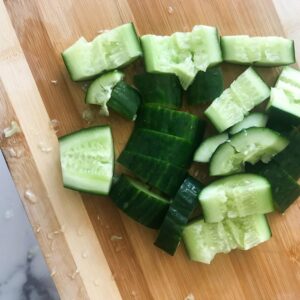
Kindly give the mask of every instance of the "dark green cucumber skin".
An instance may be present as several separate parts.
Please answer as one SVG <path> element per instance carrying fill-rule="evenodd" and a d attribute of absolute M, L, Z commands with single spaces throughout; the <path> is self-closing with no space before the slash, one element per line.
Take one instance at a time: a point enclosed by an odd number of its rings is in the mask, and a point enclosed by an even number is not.
<path fill-rule="evenodd" d="M 295 180 L 286 173 L 275 161 L 272 161 L 267 164 L 261 163 L 261 162 L 255 165 L 247 165 L 247 172 L 252 172 L 263 176 L 270 182 L 272 191 L 273 199 L 276 208 L 279 212 L 283 213 L 300 195 L 300 187 Z"/>
<path fill-rule="evenodd" d="M 189 113 L 151 105 L 143 105 L 140 110 L 136 121 L 136 125 L 140 128 L 144 128 L 162 132 L 179 137 L 180 137 L 197 146 L 199 145 L 203 137 L 205 128 L 205 122 L 196 116 Z"/>
<path fill-rule="evenodd" d="M 115 204 L 126 214 L 133 219 L 138 222 L 150 228 L 154 229 L 158 229 L 163 221 L 165 215 L 168 209 L 169 205 L 168 201 L 164 201 L 157 199 L 132 185 L 130 181 L 126 175 L 121 175 L 117 181 L 113 184 L 110 192 L 110 196 Z"/>
<path fill-rule="evenodd" d="M 141 102 L 141 99 L 139 93 L 133 88 L 125 82 L 121 81 L 116 84 L 112 91 L 111 97 L 107 103 L 108 107 L 109 107 L 118 113 L 125 118 L 129 120 L 133 120 L 134 119 L 136 115 Z"/>
<path fill-rule="evenodd" d="M 155 188 L 168 196 L 173 196 L 179 188 L 187 174 L 186 170 L 173 165 L 167 162 L 151 157 L 146 156 L 136 152 L 126 151 L 126 150 L 122 152 L 117 161 L 133 173 L 137 178 Z"/>
<path fill-rule="evenodd" d="M 194 178 L 189 175 L 184 181 L 181 186 L 170 205 L 168 211 L 162 224 L 158 235 L 154 244 L 163 250 L 171 255 L 174 255 L 178 246 L 179 245 L 184 227 L 188 222 L 189 218 L 194 210 L 198 205 L 198 196 L 203 187 L 201 183 Z"/>
<path fill-rule="evenodd" d="M 291 131 L 294 126 L 296 126 L 300 125 L 300 118 L 288 112 L 279 109 L 275 107 L 270 107 L 268 110 L 269 119 L 268 120 L 267 127 L 268 127 L 277 131 L 284 134 L 287 134 Z"/>
<path fill-rule="evenodd" d="M 176 109 L 181 107 L 182 103 L 182 89 L 178 79 L 175 75 L 171 74 L 144 73 L 134 76 L 134 83 L 137 88 L 142 96 L 142 100 L 144 104 L 148 103 L 157 104 L 166 107 Z"/>
<path fill-rule="evenodd" d="M 203 103 L 211 101 L 220 96 L 223 91 L 224 87 L 223 75 L 222 71 L 220 67 L 215 67 L 207 69 L 205 72 L 200 71 L 196 76 L 193 82 L 187 91 L 187 102 L 191 105 Z"/>
<path fill-rule="evenodd" d="M 298 181 L 300 177 L 300 127 L 298 127 L 293 130 L 292 130 L 288 136 L 290 142 L 286 148 L 275 156 L 274 159 L 281 168 L 285 170 L 286 173 L 296 181 Z"/>
<path fill-rule="evenodd" d="M 58 141 L 62 141 L 70 136 L 71 136 L 74 134 L 86 131 L 90 131 L 90 130 L 99 128 L 110 127 L 109 125 L 96 125 L 98 126 L 93 126 L 88 128 L 84 128 L 79 130 L 75 132 L 71 132 L 71 133 L 65 135 L 58 138 Z M 73 187 L 73 186 L 63 183 L 63 186 L 68 189 L 82 193 L 88 193 L 92 195 L 105 196 L 107 196 L 107 194 L 103 193 L 96 193 L 92 191 L 89 191 Z M 115 161 L 115 156 L 113 157 L 113 161 Z M 109 184 L 112 185 L 112 182 Z M 113 154 L 115 155 L 115 153 Z"/>
<path fill-rule="evenodd" d="M 181 138 L 155 131 L 147 129 L 141 129 L 139 128 L 134 130 L 125 148 L 126 151 L 137 152 L 141 154 L 159 159 L 165 161 L 181 168 L 185 168 L 189 167 L 193 159 L 194 145 L 188 142 Z"/>

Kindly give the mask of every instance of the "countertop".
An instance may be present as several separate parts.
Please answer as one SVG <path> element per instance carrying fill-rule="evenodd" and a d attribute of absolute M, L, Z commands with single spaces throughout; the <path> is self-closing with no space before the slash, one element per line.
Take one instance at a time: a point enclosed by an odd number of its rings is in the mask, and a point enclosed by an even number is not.
<path fill-rule="evenodd" d="M 54 300 L 59 299 L 50 274 L 33 233 L 32 229 L 14 185 L 7 169 L 1 151 L 0 154 L 0 239 L 1 243 L 0 250 L 0 300 Z"/>

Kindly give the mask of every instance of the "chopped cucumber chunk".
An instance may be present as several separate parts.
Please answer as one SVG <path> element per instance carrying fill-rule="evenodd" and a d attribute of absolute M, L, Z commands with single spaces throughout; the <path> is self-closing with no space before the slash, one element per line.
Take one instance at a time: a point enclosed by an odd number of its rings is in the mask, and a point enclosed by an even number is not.
<path fill-rule="evenodd" d="M 106 114 L 104 115 L 109 115 L 108 109 L 107 107 L 107 103 L 111 97 L 112 91 L 113 89 L 117 84 L 119 82 L 124 78 L 124 74 L 123 73 L 116 70 L 111 72 L 110 72 L 103 75 L 98 78 L 92 82 L 88 88 L 86 95 L 86 103 L 100 105 L 101 107 L 101 111 L 102 111 Z"/>
<path fill-rule="evenodd" d="M 205 114 L 219 131 L 221 132 L 243 120 L 244 116 L 254 107 L 269 97 L 270 89 L 252 68 L 249 68 L 239 76 L 219 97 L 214 100 L 210 106 L 206 109 Z"/>
<path fill-rule="evenodd" d="M 200 25 L 194 27 L 192 31 L 184 33 L 180 32 L 176 32 L 170 36 L 145 35 L 141 37 L 141 40 L 144 52 L 146 68 L 147 72 L 154 73 L 169 73 L 177 75 L 181 83 L 182 87 L 186 90 L 190 84 L 191 84 L 199 70 L 204 71 L 209 67 L 217 64 L 222 61 L 222 57 L 220 49 L 219 36 L 216 28 L 214 27 Z"/>
<path fill-rule="evenodd" d="M 254 112 L 245 117 L 242 121 L 238 123 L 231 128 L 230 127 L 229 133 L 233 135 L 234 134 L 239 132 L 243 130 L 243 129 L 247 129 L 253 127 L 265 127 L 267 123 L 268 119 L 267 115 L 258 112 Z"/>
<path fill-rule="evenodd" d="M 252 127 L 253 128 L 246 129 L 232 136 L 230 140 L 219 146 L 211 158 L 210 169 L 210 175 L 214 176 L 231 174 L 240 172 L 244 170 L 244 164 L 247 162 L 254 164 L 260 160 L 266 163 L 270 161 L 274 156 L 285 148 L 288 144 L 288 140 L 276 132 L 268 128 Z"/>
<path fill-rule="evenodd" d="M 264 178 L 260 176 L 252 174 L 239 174 L 226 177 L 213 182 L 203 189 L 199 196 L 199 200 L 204 214 L 205 221 L 209 223 L 220 222 L 227 218 L 234 218 L 247 216 L 257 214 L 265 214 L 274 210 L 272 199 L 271 187 L 268 181 Z"/>
<path fill-rule="evenodd" d="M 112 136 L 110 126 L 98 126 L 80 130 L 69 135 L 64 136 L 59 139 L 60 149 L 60 157 L 64 186 L 78 191 L 107 195 L 110 189 L 113 174 L 114 160 L 114 153 Z"/>
<path fill-rule="evenodd" d="M 216 254 L 221 253 L 227 253 L 234 249 L 238 248 L 243 250 L 247 250 L 257 245 L 270 239 L 271 237 L 271 231 L 266 218 L 263 214 L 258 215 L 253 215 L 245 217 L 232 219 L 227 219 L 222 222 L 214 223 L 207 223 L 203 220 L 194 221 L 186 226 L 183 232 L 183 240 L 189 256 L 192 260 L 208 264 L 212 261 Z"/>
<path fill-rule="evenodd" d="M 162 197 L 148 190 L 144 185 L 133 179 L 125 175 L 121 175 L 117 182 L 112 186 L 111 190 L 110 195 L 115 204 L 125 213 L 133 219 L 138 222 L 148 227 L 155 229 L 159 228 L 169 207 L 169 201 Z"/>
<path fill-rule="evenodd" d="M 194 159 L 193 160 L 197 162 L 202 162 L 204 163 L 209 162 L 213 154 L 218 147 L 218 146 L 222 144 L 226 141 L 228 140 L 228 135 L 227 133 L 223 133 L 215 136 L 212 136 L 204 140 L 200 145 L 196 151 L 194 155 Z"/>
<path fill-rule="evenodd" d="M 82 37 L 76 42 L 62 53 L 63 60 L 68 70 L 72 80 L 77 81 L 90 79 L 106 71 L 114 69 L 125 65 L 136 59 L 138 57 L 142 55 L 140 44 L 133 23 L 128 23 L 115 28 L 98 36 L 93 41 L 88 42 Z"/>
<path fill-rule="evenodd" d="M 246 35 L 237 35 L 235 36 L 223 36 L 221 39 L 221 44 L 224 61 L 240 64 L 252 64 L 260 66 L 278 66 L 292 64 L 295 62 L 295 52 L 293 40 L 290 40 L 285 38 L 273 36 L 265 37 L 250 37 Z"/>

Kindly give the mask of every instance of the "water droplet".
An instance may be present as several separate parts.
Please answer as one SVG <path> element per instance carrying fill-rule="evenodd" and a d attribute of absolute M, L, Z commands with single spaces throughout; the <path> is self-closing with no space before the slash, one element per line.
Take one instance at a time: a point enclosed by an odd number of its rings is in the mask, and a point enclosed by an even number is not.
<path fill-rule="evenodd" d="M 73 272 L 75 273 L 70 274 L 69 276 L 73 281 L 79 273 L 79 270 L 77 269 Z"/>
<path fill-rule="evenodd" d="M 84 236 L 84 232 L 83 232 L 82 228 L 78 228 L 77 233 L 78 236 Z"/>
<path fill-rule="evenodd" d="M 56 85 L 58 84 L 58 80 L 53 79 L 52 81 L 51 79 L 51 84 Z"/>
<path fill-rule="evenodd" d="M 100 221 L 101 220 L 99 215 L 97 215 L 97 220 Z"/>
<path fill-rule="evenodd" d="M 112 235 L 110 239 L 112 240 L 110 241 L 114 241 L 121 240 L 124 238 L 122 236 L 114 235 Z"/>
<path fill-rule="evenodd" d="M 53 277 L 55 276 L 57 272 L 55 268 L 54 267 L 51 271 L 50 276 Z"/>
<path fill-rule="evenodd" d="M 41 230 L 41 226 L 37 226 L 35 229 L 36 233 L 39 233 Z"/>
<path fill-rule="evenodd" d="M 29 202 L 33 204 L 37 203 L 37 198 L 35 194 L 30 190 L 26 190 L 24 194 L 24 198 L 29 201 Z"/>
<path fill-rule="evenodd" d="M 81 85 L 81 89 L 85 92 L 87 91 L 89 84 L 88 83 L 84 83 Z"/>
<path fill-rule="evenodd" d="M 168 9 L 167 9 L 169 14 L 173 14 L 174 12 L 174 11 L 173 7 L 169 6 Z"/>
<path fill-rule="evenodd" d="M 184 300 L 195 300 L 195 298 L 193 294 L 191 293 L 190 292 Z"/>
<path fill-rule="evenodd" d="M 131 295 L 135 298 L 137 296 L 137 292 L 133 290 L 131 291 Z"/>
<path fill-rule="evenodd" d="M 101 281 L 99 280 L 101 279 L 95 279 L 93 282 L 94 285 L 96 286 L 100 286 Z"/>
<path fill-rule="evenodd" d="M 88 252 L 87 251 L 83 251 L 81 255 L 83 259 L 89 258 L 88 257 Z"/>
<path fill-rule="evenodd" d="M 20 133 L 21 132 L 21 128 L 19 126 L 16 121 L 12 121 L 10 127 L 8 127 L 3 130 L 3 134 L 5 138 L 7 138 L 11 137 L 17 133 Z"/>
<path fill-rule="evenodd" d="M 90 109 L 86 109 L 82 112 L 82 116 L 83 120 L 86 120 L 84 121 L 88 122 L 88 124 L 92 123 L 94 119 L 94 114 L 92 110 Z"/>
<path fill-rule="evenodd" d="M 46 153 L 50 153 L 53 149 L 53 147 L 45 144 L 44 142 L 40 142 L 38 143 L 38 147 L 42 152 Z"/>
<path fill-rule="evenodd" d="M 14 216 L 14 214 L 13 210 L 9 209 L 11 210 L 6 210 L 4 215 L 5 219 L 9 220 L 10 219 Z"/>
<path fill-rule="evenodd" d="M 108 29 L 101 29 L 96 32 L 99 34 L 105 33 L 111 31 Z"/>
<path fill-rule="evenodd" d="M 49 121 L 49 125 L 50 129 L 52 129 L 55 133 L 59 131 L 59 121 L 55 119 L 53 119 Z"/>
<path fill-rule="evenodd" d="M 48 253 L 44 255 L 46 256 L 44 257 L 48 258 L 52 257 L 52 254 L 50 253 Z"/>

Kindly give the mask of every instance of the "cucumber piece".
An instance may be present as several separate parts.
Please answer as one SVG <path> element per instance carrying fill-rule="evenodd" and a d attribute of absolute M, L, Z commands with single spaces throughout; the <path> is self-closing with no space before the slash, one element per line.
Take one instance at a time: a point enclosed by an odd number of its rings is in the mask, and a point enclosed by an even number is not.
<path fill-rule="evenodd" d="M 276 83 L 275 87 L 284 90 L 285 92 L 292 101 L 295 102 L 299 104 L 300 100 L 300 71 L 295 69 L 291 67 L 285 66 L 287 67 L 284 67 Z"/>
<path fill-rule="evenodd" d="M 270 239 L 271 235 L 271 231 L 266 218 L 264 215 L 252 215 L 242 218 L 226 219 L 222 222 L 216 223 L 207 223 L 203 220 L 198 220 L 187 225 L 183 232 L 183 240 L 190 259 L 200 262 L 208 264 L 212 261 L 216 254 L 221 253 L 227 253 L 234 249 L 238 248 L 244 250 L 249 249 L 257 245 Z"/>
<path fill-rule="evenodd" d="M 76 42 L 62 53 L 62 57 L 72 80 L 76 81 L 87 80 L 92 78 L 104 72 L 121 67 L 131 62 L 142 55 L 140 44 L 133 23 L 128 23 L 115 28 L 98 36 L 93 41 L 88 42 L 82 37 Z"/>
<path fill-rule="evenodd" d="M 197 162 L 202 162 L 204 163 L 209 162 L 213 154 L 219 146 L 228 140 L 228 135 L 227 133 L 223 133 L 218 135 L 212 136 L 208 138 L 203 141 L 195 152 L 193 160 Z"/>
<path fill-rule="evenodd" d="M 188 112 L 176 111 L 166 108 L 151 105 L 143 106 L 140 112 L 136 121 L 136 125 L 140 128 L 144 128 L 162 132 L 179 137 L 180 137 L 193 144 L 199 144 L 203 136 L 205 127 L 205 122 L 196 116 L 189 113 Z"/>
<path fill-rule="evenodd" d="M 179 188 L 181 184 L 186 176 L 186 170 L 173 165 L 167 162 L 158 159 L 153 157 L 149 157 L 141 154 L 137 152 L 133 152 L 124 150 L 118 158 L 118 162 L 129 170 L 142 181 L 157 189 L 161 192 L 169 196 L 173 196 Z"/>
<path fill-rule="evenodd" d="M 119 82 L 124 78 L 124 74 L 123 73 L 116 70 L 115 71 L 109 72 L 101 76 L 92 82 L 89 86 L 86 93 L 85 102 L 89 104 L 93 104 L 100 105 L 102 110 L 106 115 L 110 115 L 109 114 L 107 107 L 107 103 L 111 97 L 112 91 L 115 86 Z"/>
<path fill-rule="evenodd" d="M 171 74 L 157 74 L 145 73 L 134 76 L 134 83 L 141 95 L 144 104 L 157 104 L 164 107 L 173 108 L 177 109 L 181 107 L 182 101 L 181 99 L 182 95 L 182 91 L 180 83 L 178 79 L 175 75 Z"/>
<path fill-rule="evenodd" d="M 86 192 L 103 195 L 107 195 L 110 189 L 112 180 L 114 164 L 114 154 L 113 141 L 110 126 L 97 126 L 95 127 L 87 128 L 59 138 L 60 152 L 60 157 L 63 180 L 64 186 L 71 189 L 83 192 Z"/>
<path fill-rule="evenodd" d="M 271 89 L 271 95 L 270 100 L 267 107 L 268 112 L 270 116 L 270 120 L 268 124 L 270 127 L 282 132 L 288 132 L 292 127 L 300 124 L 300 82 L 299 84 L 300 76 L 300 71 L 290 67 L 285 67 L 281 73 L 276 83 L 275 88 Z"/>
<path fill-rule="evenodd" d="M 241 131 L 244 129 L 247 129 L 251 127 L 265 127 L 267 123 L 268 119 L 267 115 L 264 114 L 259 112 L 254 112 L 252 113 L 251 113 L 247 116 L 240 122 L 235 125 L 231 128 L 230 127 L 229 133 L 232 135 Z"/>
<path fill-rule="evenodd" d="M 270 96 L 270 89 L 253 69 L 250 67 L 239 76 L 219 97 L 214 100 L 210 106 L 206 109 L 205 114 L 217 129 L 217 130 L 221 132 L 243 120 L 244 116 L 254 107 Z"/>
<path fill-rule="evenodd" d="M 145 186 L 129 177 L 122 174 L 117 181 L 112 187 L 110 192 L 110 196 L 115 204 L 126 214 L 133 219 L 138 222 L 150 228 L 157 229 L 159 228 L 169 207 L 169 201 L 154 193 L 148 190 Z"/>
<path fill-rule="evenodd" d="M 246 35 L 238 35 L 234 36 L 225 36 L 221 37 L 221 45 L 224 61 L 232 63 L 243 64 L 253 64 L 259 66 L 270 66 L 268 67 L 286 65 L 295 63 L 295 52 L 293 40 L 286 39 L 281 37 L 272 36 L 266 37 L 250 37 Z"/>
<path fill-rule="evenodd" d="M 199 195 L 199 199 L 203 212 L 205 221 L 211 223 L 223 221 L 226 218 L 235 218 L 258 214 L 263 214 L 271 212 L 274 210 L 272 199 L 271 187 L 268 181 L 263 177 L 254 174 L 250 174 L 241 174 L 229 176 L 215 181 L 204 188 Z"/>
<path fill-rule="evenodd" d="M 193 82 L 187 90 L 187 102 L 191 105 L 202 103 L 206 102 L 211 101 L 220 96 L 224 88 L 223 75 L 222 71 L 220 67 L 214 67 L 206 70 L 205 72 L 201 71 L 198 72 Z"/>
<path fill-rule="evenodd" d="M 125 148 L 126 151 L 137 152 L 141 154 L 159 159 L 172 164 L 181 168 L 187 168 L 191 163 L 194 149 L 194 145 L 181 138 L 177 137 L 167 134 L 147 129 L 136 129 L 131 136 Z"/>
<path fill-rule="evenodd" d="M 300 124 L 300 101 L 298 102 L 294 101 L 294 99 L 288 96 L 284 90 L 277 88 L 271 88 L 271 95 L 270 100 L 267 107 L 267 111 L 269 116 L 269 120 L 268 125 L 271 128 L 279 131 L 285 133 L 292 129 L 292 127 Z"/>
<path fill-rule="evenodd" d="M 231 174 L 243 171 L 244 169 L 244 164 L 247 162 L 254 164 L 260 160 L 266 163 L 270 161 L 274 156 L 285 148 L 288 144 L 288 140 L 276 132 L 268 128 L 253 127 L 244 130 L 232 136 L 230 140 L 219 146 L 212 156 L 210 164 L 210 175 L 214 176 Z"/>
<path fill-rule="evenodd" d="M 276 156 L 275 155 L 274 159 L 285 172 L 296 181 L 298 181 L 300 177 L 300 164 L 299 166 L 300 158 L 300 147 L 299 149 L 300 141 L 300 128 L 295 128 L 290 134 L 288 138 L 289 138 L 289 145 L 281 152 Z"/>
<path fill-rule="evenodd" d="M 141 41 L 144 53 L 145 63 L 147 72 L 154 73 L 168 73 L 177 75 L 184 90 L 191 84 L 199 70 L 204 71 L 209 67 L 218 64 L 222 61 L 222 55 L 220 49 L 219 36 L 216 28 L 214 27 L 200 25 L 194 27 L 192 31 L 187 33 L 177 32 L 169 36 L 165 36 L 145 35 L 141 37 Z"/>
<path fill-rule="evenodd" d="M 271 161 L 270 163 L 266 164 L 260 163 L 253 166 L 247 166 L 247 170 L 265 177 L 270 183 L 272 188 L 272 192 L 274 204 L 277 210 L 283 213 L 300 195 L 300 187 L 294 179 L 275 161 Z"/>
<path fill-rule="evenodd" d="M 169 209 L 161 226 L 157 237 L 154 244 L 163 250 L 173 256 L 180 242 L 182 234 L 184 227 L 187 223 L 189 218 L 194 210 L 198 204 L 198 196 L 203 186 L 201 183 L 194 178 L 189 175 L 184 181 L 181 186 L 170 205 Z"/>
<path fill-rule="evenodd" d="M 125 82 L 120 80 L 115 86 L 112 91 L 111 96 L 108 102 L 107 101 L 107 106 L 112 109 L 118 113 L 123 117 L 129 120 L 135 120 L 137 116 L 137 112 L 141 103 L 141 99 L 139 93 L 132 87 Z"/>
<path fill-rule="evenodd" d="M 182 236 L 185 247 L 189 257 L 191 260 L 207 264 L 210 264 L 216 254 L 221 253 L 228 253 L 237 246 L 226 231 L 222 223 L 207 223 L 203 220 L 198 220 L 189 224 L 184 228 Z"/>

